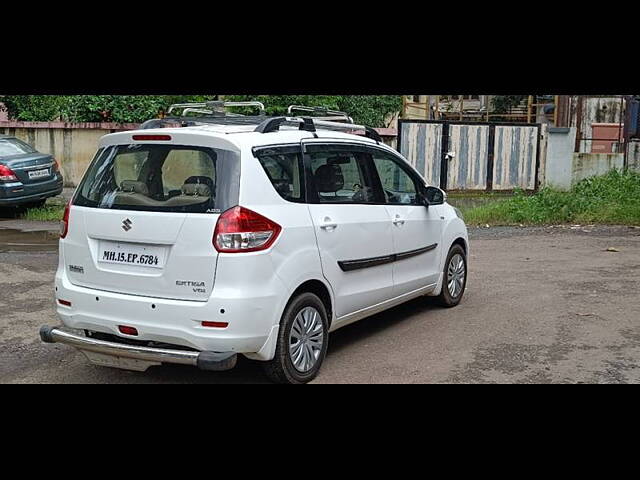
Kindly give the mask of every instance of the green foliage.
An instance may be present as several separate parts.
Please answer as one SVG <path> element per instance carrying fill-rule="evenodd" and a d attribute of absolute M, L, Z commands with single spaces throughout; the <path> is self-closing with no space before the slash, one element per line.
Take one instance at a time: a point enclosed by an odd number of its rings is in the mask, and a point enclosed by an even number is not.
<path fill-rule="evenodd" d="M 513 108 L 518 106 L 528 97 L 525 95 L 509 95 L 507 96 L 496 96 L 491 99 L 492 104 L 494 113 L 505 113 L 509 112 Z"/>
<path fill-rule="evenodd" d="M 388 126 L 387 117 L 400 111 L 402 107 L 402 96 L 373 96 L 369 95 L 359 96 L 319 96 L 303 95 L 281 96 L 274 95 L 252 96 L 233 95 L 223 97 L 228 101 L 243 101 L 256 100 L 264 103 L 268 115 L 286 115 L 288 106 L 293 105 L 318 106 L 325 107 L 329 109 L 347 112 L 353 118 L 355 122 L 374 127 L 383 127 Z"/>
<path fill-rule="evenodd" d="M 65 96 L 46 96 L 29 95 L 25 96 L 8 96 L 0 97 L 0 102 L 4 102 L 11 118 L 24 121 L 51 121 L 60 120 L 72 122 L 96 122 L 139 123 L 154 117 L 163 112 L 173 103 L 200 102 L 214 98 L 214 96 L 162 96 L 132 95 L 87 95 Z M 259 100 L 265 103 L 268 115 L 285 115 L 289 105 L 294 104 L 313 106 L 323 106 L 331 109 L 345 111 L 351 115 L 356 122 L 376 127 L 386 126 L 386 120 L 389 115 L 400 111 L 402 104 L 402 96 L 226 96 L 224 100 L 235 101 Z M 255 109 L 237 109 L 242 113 L 255 113 Z"/>
<path fill-rule="evenodd" d="M 5 96 L 0 99 L 5 104 L 11 118 L 24 121 L 50 121 L 61 120 L 71 122 L 96 122 L 139 123 L 156 117 L 173 103 L 205 101 L 213 96 L 158 96 L 136 95 L 86 95 L 64 96 L 47 96 L 29 95 L 27 96 Z"/>
<path fill-rule="evenodd" d="M 63 215 L 64 211 L 64 205 L 59 206 L 57 205 L 48 205 L 43 207 L 37 208 L 31 208 L 27 210 L 21 217 L 21 218 L 25 220 L 36 221 L 58 221 L 62 220 Z"/>
<path fill-rule="evenodd" d="M 570 192 L 562 192 L 546 187 L 533 196 L 518 190 L 509 200 L 503 200 L 470 209 L 464 212 L 465 218 L 469 224 L 556 224 L 571 223 L 590 224 L 594 223 L 640 225 L 640 174 L 630 172 L 624 173 L 614 170 L 603 176 L 594 177 L 581 181 Z"/>
<path fill-rule="evenodd" d="M 56 120 L 60 115 L 61 108 L 65 97 L 45 95 L 38 96 L 34 95 L 30 96 L 0 96 L 0 102 L 4 103 L 10 118 L 21 121 L 49 121 Z"/>

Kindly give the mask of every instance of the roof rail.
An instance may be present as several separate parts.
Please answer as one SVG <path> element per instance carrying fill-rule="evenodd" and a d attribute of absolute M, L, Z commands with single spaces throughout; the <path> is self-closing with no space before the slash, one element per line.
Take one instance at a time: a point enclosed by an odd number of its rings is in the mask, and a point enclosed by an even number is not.
<path fill-rule="evenodd" d="M 297 105 L 290 105 L 287 112 L 290 115 L 295 111 L 307 112 L 324 115 L 323 116 L 313 117 L 321 120 L 334 121 L 339 121 L 343 120 L 349 123 L 353 123 L 353 119 L 346 112 L 331 110 L 324 107 L 313 107 Z"/>
<path fill-rule="evenodd" d="M 332 130 L 364 131 L 367 138 L 371 138 L 377 142 L 381 142 L 382 138 L 373 128 L 362 125 L 321 120 L 311 117 L 274 117 L 263 122 L 256 128 L 255 132 L 262 133 L 268 133 L 278 131 L 281 125 L 287 123 L 298 124 L 300 130 L 315 132 L 317 127 L 325 127 Z"/>
<path fill-rule="evenodd" d="M 258 107 L 260 116 L 265 113 L 265 107 L 263 103 L 255 101 L 239 102 L 211 101 L 206 101 L 208 102 L 175 104 L 170 106 L 167 112 L 168 115 L 177 109 L 182 109 L 182 116 L 186 116 L 187 113 L 197 113 L 205 115 L 218 115 L 222 116 L 227 115 L 235 115 L 225 112 L 225 108 L 234 107 Z"/>

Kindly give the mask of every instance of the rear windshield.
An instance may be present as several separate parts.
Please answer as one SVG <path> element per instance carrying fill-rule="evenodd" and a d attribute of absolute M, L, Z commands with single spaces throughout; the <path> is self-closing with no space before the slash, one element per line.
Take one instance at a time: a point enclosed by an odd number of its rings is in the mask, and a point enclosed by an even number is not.
<path fill-rule="evenodd" d="M 34 153 L 35 151 L 32 147 L 25 143 L 17 139 L 9 138 L 11 139 L 6 139 L 0 138 L 0 156 L 8 156 L 26 154 Z"/>
<path fill-rule="evenodd" d="M 238 204 L 240 156 L 232 151 L 192 146 L 141 144 L 107 147 L 99 151 L 78 188 L 73 201 L 74 205 L 108 209 L 195 213 L 219 213 Z"/>

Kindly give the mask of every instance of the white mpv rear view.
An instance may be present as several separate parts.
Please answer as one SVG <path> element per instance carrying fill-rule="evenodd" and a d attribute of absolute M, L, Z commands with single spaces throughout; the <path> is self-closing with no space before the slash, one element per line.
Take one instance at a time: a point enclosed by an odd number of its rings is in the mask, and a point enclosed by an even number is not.
<path fill-rule="evenodd" d="M 41 328 L 42 341 L 67 343 L 81 350 L 94 364 L 142 371 L 165 362 L 192 365 L 209 371 L 234 368 L 238 354 L 262 362 L 269 377 L 276 382 L 303 383 L 316 377 L 327 351 L 329 332 L 421 295 L 435 296 L 445 307 L 459 304 L 467 282 L 468 233 L 458 211 L 446 203 L 445 193 L 428 185 L 398 153 L 381 143 L 375 132 L 367 127 L 309 117 L 223 116 L 212 111 L 209 116 L 151 120 L 141 130 L 104 136 L 94 159 L 65 211 L 55 285 L 57 308 L 63 326 Z"/>

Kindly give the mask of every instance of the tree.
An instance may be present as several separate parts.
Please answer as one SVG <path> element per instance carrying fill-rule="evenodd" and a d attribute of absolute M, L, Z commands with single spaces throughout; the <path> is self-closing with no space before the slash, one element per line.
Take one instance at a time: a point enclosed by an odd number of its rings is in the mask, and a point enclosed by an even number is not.
<path fill-rule="evenodd" d="M 138 123 L 157 117 L 160 112 L 166 111 L 172 103 L 203 101 L 214 96 L 158 96 L 136 95 L 86 95 L 52 96 L 25 95 L 27 96 L 6 96 L 0 97 L 0 102 L 4 103 L 11 118 L 24 121 L 50 121 L 61 120 L 71 122 L 97 122 Z"/>
<path fill-rule="evenodd" d="M 374 96 L 370 95 L 354 96 L 319 96 L 303 95 L 281 96 L 272 95 L 256 96 L 248 96 L 235 95 L 223 97 L 228 101 L 243 101 L 256 100 L 264 103 L 268 115 L 286 115 L 288 106 L 293 105 L 318 106 L 325 107 L 329 109 L 343 111 L 349 114 L 355 122 L 374 127 L 383 127 L 388 126 L 388 120 L 389 116 L 399 112 L 402 107 L 402 96 Z"/>
<path fill-rule="evenodd" d="M 71 122 L 97 122 L 138 123 L 157 117 L 159 113 L 165 112 L 172 103 L 200 102 L 216 98 L 212 95 L 188 96 L 107 95 L 45 96 L 29 95 L 25 96 L 8 96 L 0 97 L 0 102 L 4 102 L 11 118 L 24 121 L 50 121 L 61 120 Z M 268 115 L 286 115 L 288 106 L 294 104 L 310 106 L 320 106 L 335 110 L 346 111 L 356 122 L 375 127 L 388 126 L 388 118 L 402 109 L 402 96 L 314 96 L 304 95 L 282 96 L 271 95 L 261 96 L 224 96 L 228 101 L 241 101 L 258 100 L 265 104 Z M 242 113 L 249 113 L 249 109 L 236 109 Z"/>

